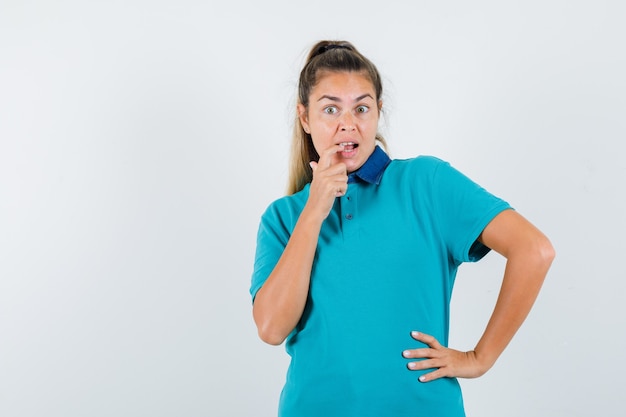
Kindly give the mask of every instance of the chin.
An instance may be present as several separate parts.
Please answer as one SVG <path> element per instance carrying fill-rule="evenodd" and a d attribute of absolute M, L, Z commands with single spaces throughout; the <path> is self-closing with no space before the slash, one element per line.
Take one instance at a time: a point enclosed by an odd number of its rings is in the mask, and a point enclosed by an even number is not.
<path fill-rule="evenodd" d="M 357 170 L 363 166 L 365 161 L 363 161 L 359 163 L 355 162 L 353 163 L 349 163 L 344 161 L 345 165 L 346 163 L 347 172 L 350 173 L 357 171 Z"/>

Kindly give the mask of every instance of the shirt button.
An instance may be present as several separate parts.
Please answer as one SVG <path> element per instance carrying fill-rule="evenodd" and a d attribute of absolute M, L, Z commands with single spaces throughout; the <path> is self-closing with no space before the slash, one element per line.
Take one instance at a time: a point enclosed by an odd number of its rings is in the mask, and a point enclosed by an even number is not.
<path fill-rule="evenodd" d="M 349 213 L 348 214 L 347 213 L 345 217 L 347 220 L 351 220 L 353 219 L 353 215 Z"/>

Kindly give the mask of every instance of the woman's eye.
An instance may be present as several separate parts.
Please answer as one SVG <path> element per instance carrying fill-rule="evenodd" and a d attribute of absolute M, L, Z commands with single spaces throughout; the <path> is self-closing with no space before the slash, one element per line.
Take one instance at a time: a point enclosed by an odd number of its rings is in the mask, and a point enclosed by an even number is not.
<path fill-rule="evenodd" d="M 366 106 L 359 106 L 356 108 L 356 112 L 359 113 L 365 113 L 370 109 Z"/>
<path fill-rule="evenodd" d="M 324 112 L 328 114 L 334 114 L 338 112 L 337 108 L 333 106 L 329 106 L 324 109 Z"/>

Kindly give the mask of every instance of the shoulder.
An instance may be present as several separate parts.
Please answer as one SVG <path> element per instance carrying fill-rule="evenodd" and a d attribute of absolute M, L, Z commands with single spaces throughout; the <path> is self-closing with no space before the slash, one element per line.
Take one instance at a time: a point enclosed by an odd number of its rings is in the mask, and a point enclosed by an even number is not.
<path fill-rule="evenodd" d="M 449 165 L 448 162 L 435 156 L 429 155 L 420 155 L 415 157 L 402 159 L 393 159 L 390 165 L 394 166 L 398 169 L 404 170 L 408 169 L 417 170 L 429 171 L 438 169 L 441 165 Z"/>
<path fill-rule="evenodd" d="M 308 198 L 309 190 L 309 185 L 307 184 L 304 189 L 294 194 L 281 197 L 269 204 L 262 216 L 265 220 L 274 219 L 287 218 L 299 215 L 303 208 Z"/>
<path fill-rule="evenodd" d="M 461 190 L 478 187 L 471 179 L 451 165 L 449 162 L 438 157 L 429 155 L 421 155 L 416 157 L 407 159 L 394 159 L 390 164 L 386 173 L 387 185 L 394 184 L 402 190 L 407 189 L 419 189 L 422 196 L 432 193 L 440 195 L 446 195 L 450 193 L 457 193 Z"/>
<path fill-rule="evenodd" d="M 388 168 L 389 173 L 393 176 L 403 177 L 408 176 L 414 178 L 433 178 L 439 170 L 450 168 L 450 164 L 446 161 L 435 156 L 429 155 L 420 155 L 415 157 L 403 159 L 393 159 Z"/>

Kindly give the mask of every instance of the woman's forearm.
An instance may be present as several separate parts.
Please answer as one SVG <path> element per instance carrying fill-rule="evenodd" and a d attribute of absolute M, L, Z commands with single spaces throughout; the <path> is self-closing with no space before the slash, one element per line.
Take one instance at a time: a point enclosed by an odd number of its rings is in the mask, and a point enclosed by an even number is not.
<path fill-rule="evenodd" d="M 493 313 L 485 330 L 474 350 L 466 352 L 448 348 L 442 345 L 432 335 L 412 331 L 412 337 L 428 346 L 428 348 L 408 349 L 402 353 L 405 358 L 419 360 L 407 363 L 410 370 L 422 371 L 432 368 L 436 369 L 419 376 L 420 381 L 427 382 L 446 377 L 476 378 L 482 375 L 490 369 L 511 340 L 527 316 L 534 303 L 554 257 L 554 250 L 548 239 L 536 228 L 513 210 L 507 210 L 496 216 L 487 226 L 479 238 L 482 243 L 503 255 L 507 260 L 502 286 Z"/>
<path fill-rule="evenodd" d="M 503 253 L 507 257 L 507 261 L 501 288 L 494 310 L 486 328 L 474 351 L 476 358 L 486 372 L 494 363 L 509 343 L 528 315 L 537 297 L 546 275 L 554 257 L 554 250 L 546 237 L 533 228 L 532 235 Z"/>
<path fill-rule="evenodd" d="M 274 345 L 281 344 L 297 324 L 301 317 L 305 307 L 309 289 L 311 271 L 317 245 L 320 230 L 323 220 L 317 216 L 309 215 L 305 208 L 298 220 L 284 251 L 273 271 L 256 295 L 253 307 L 253 316 L 261 339 L 267 343 Z"/>

